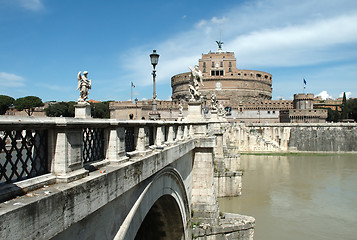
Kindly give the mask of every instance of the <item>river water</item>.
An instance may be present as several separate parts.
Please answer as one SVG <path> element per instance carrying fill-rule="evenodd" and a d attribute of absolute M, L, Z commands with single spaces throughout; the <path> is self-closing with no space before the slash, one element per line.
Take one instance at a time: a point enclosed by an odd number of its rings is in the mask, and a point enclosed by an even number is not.
<path fill-rule="evenodd" d="M 219 203 L 221 212 L 230 212 L 253 216 L 256 218 L 256 223 L 254 239 L 259 240 L 284 239 L 295 240 L 310 239 L 314 240 L 341 239 L 357 239 L 357 154 L 352 154 L 330 155 L 290 155 L 286 156 L 246 155 L 241 155 L 241 167 L 244 171 L 242 179 L 243 184 L 242 196 L 230 198 L 220 198 Z"/>

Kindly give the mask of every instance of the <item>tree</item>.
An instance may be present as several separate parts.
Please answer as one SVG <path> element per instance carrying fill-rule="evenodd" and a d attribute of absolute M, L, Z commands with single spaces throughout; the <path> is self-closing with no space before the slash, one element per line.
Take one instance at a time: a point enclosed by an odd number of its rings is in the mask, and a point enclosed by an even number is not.
<path fill-rule="evenodd" d="M 347 102 L 347 108 L 348 118 L 351 119 L 355 119 L 353 120 L 357 121 L 357 98 L 350 98 Z"/>
<path fill-rule="evenodd" d="M 25 97 L 16 99 L 14 103 L 16 109 L 20 111 L 24 110 L 28 115 L 29 116 L 31 116 L 35 108 L 43 106 L 43 102 L 42 101 L 39 97 L 33 96 L 27 96 Z"/>
<path fill-rule="evenodd" d="M 348 109 L 346 97 L 345 91 L 343 94 L 342 107 L 341 105 L 342 109 L 341 117 L 342 119 L 346 119 L 348 118 L 347 114 L 348 116 L 348 111 L 347 107 Z"/>
<path fill-rule="evenodd" d="M 91 104 L 91 113 L 93 118 L 110 118 L 109 101 L 108 102 L 92 103 Z"/>
<path fill-rule="evenodd" d="M 60 102 L 49 105 L 45 110 L 46 116 L 53 117 L 62 117 L 60 116 L 67 117 L 74 117 L 74 106 L 75 102 Z"/>
<path fill-rule="evenodd" d="M 330 108 L 328 108 L 328 116 L 326 120 L 326 121 L 331 122 L 338 122 L 340 119 L 340 112 L 339 114 L 338 110 L 333 110 Z"/>
<path fill-rule="evenodd" d="M 0 95 L 0 115 L 4 115 L 11 105 L 14 103 L 15 99 L 9 96 L 4 95 Z"/>

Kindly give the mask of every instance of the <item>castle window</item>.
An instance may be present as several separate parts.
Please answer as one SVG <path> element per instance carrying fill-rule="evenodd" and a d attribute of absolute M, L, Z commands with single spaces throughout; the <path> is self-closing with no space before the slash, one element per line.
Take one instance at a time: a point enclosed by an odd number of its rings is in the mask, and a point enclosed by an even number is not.
<path fill-rule="evenodd" d="M 211 72 L 211 76 L 223 76 L 224 75 L 224 71 L 222 70 L 212 70 Z"/>
<path fill-rule="evenodd" d="M 275 111 L 273 111 L 273 114 L 275 114 Z"/>
<path fill-rule="evenodd" d="M 203 71 L 205 74 L 206 72 L 206 68 L 204 66 Z"/>
<path fill-rule="evenodd" d="M 238 73 L 238 76 L 242 75 L 240 74 L 242 73 Z"/>
<path fill-rule="evenodd" d="M 231 67 L 229 68 L 229 72 L 232 72 Z"/>
<path fill-rule="evenodd" d="M 270 111 L 267 111 L 268 114 L 270 114 Z"/>
<path fill-rule="evenodd" d="M 220 67 L 223 67 L 223 62 L 220 62 Z"/>
<path fill-rule="evenodd" d="M 229 63 L 229 67 L 232 67 L 232 63 L 230 61 Z"/>
<path fill-rule="evenodd" d="M 215 65 L 213 61 L 212 62 L 212 67 L 215 67 Z"/>
<path fill-rule="evenodd" d="M 206 67 L 206 62 L 203 62 L 203 67 Z"/>
<path fill-rule="evenodd" d="M 260 78 L 262 75 L 260 74 L 256 74 L 256 77 Z"/>

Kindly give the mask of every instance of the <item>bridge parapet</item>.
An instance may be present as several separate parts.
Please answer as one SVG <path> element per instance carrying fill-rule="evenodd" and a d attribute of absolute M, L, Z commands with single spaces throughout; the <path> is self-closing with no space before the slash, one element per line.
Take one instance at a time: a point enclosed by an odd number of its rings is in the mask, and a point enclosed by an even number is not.
<path fill-rule="evenodd" d="M 191 138 L 201 137 L 207 134 L 207 126 L 206 122 L 170 121 L 148 121 L 142 120 L 120 121 L 112 119 L 86 119 L 64 118 L 28 118 L 0 117 L 0 124 L 0 202 L 10 199 L 16 196 L 25 194 L 30 191 L 58 182 L 70 182 L 87 176 L 89 172 L 106 165 L 124 163 L 130 159 L 149 154 L 156 149 L 160 149 Z"/>

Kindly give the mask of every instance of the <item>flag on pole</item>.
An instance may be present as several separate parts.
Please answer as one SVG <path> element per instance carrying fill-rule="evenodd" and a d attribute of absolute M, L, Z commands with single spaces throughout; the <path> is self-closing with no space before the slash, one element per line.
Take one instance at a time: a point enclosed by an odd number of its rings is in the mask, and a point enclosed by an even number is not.
<path fill-rule="evenodd" d="M 133 82 L 131 82 L 131 87 L 135 88 L 135 84 L 134 86 Z"/>
<path fill-rule="evenodd" d="M 308 84 L 307 83 L 304 77 L 303 80 L 304 85 Z"/>

